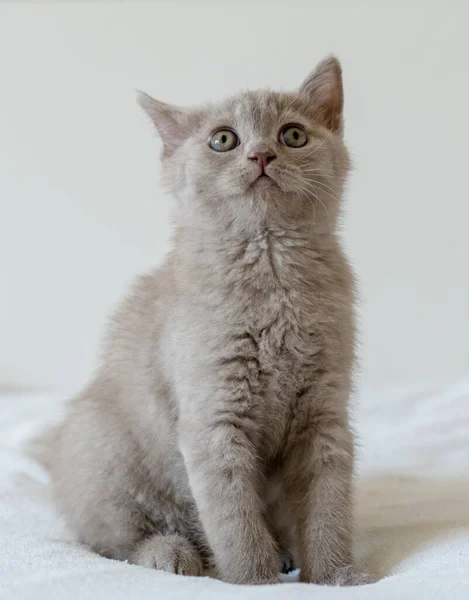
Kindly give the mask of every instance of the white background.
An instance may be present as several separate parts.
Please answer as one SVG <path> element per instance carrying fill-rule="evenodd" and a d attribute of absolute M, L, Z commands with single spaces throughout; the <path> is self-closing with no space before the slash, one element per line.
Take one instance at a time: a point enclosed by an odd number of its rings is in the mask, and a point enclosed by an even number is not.
<path fill-rule="evenodd" d="M 344 237 L 361 282 L 362 382 L 379 383 L 458 378 L 468 374 L 469 366 L 469 115 L 469 1 L 435 2 L 282 1 L 158 1 L 153 2 L 51 3 L 0 3 L 0 385 L 73 391 L 83 384 L 96 362 L 99 340 L 106 318 L 134 277 L 160 261 L 169 243 L 168 198 L 162 195 L 158 181 L 159 142 L 135 101 L 135 89 L 142 89 L 165 101 L 190 104 L 218 98 L 245 87 L 295 88 L 323 55 L 333 51 L 343 62 L 346 97 L 346 132 L 356 164 L 348 195 Z"/>

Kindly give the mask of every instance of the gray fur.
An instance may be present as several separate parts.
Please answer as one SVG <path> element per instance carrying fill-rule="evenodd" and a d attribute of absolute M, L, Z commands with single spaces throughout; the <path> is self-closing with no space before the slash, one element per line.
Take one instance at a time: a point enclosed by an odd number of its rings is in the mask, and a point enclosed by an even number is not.
<path fill-rule="evenodd" d="M 368 581 L 352 564 L 352 478 L 354 447 L 348 412 L 354 357 L 354 289 L 351 271 L 340 247 L 336 231 L 349 160 L 342 138 L 342 83 L 339 63 L 332 57 L 323 62 L 296 93 L 247 92 L 215 105 L 194 109 L 177 109 L 142 95 L 140 100 L 163 139 L 163 182 L 175 197 L 173 248 L 162 267 L 139 279 L 113 320 L 98 371 L 85 390 L 71 401 L 66 421 L 51 437 L 54 453 L 50 463 L 57 503 L 80 540 L 102 555 L 160 569 L 194 575 L 213 564 L 226 582 L 258 584 L 279 582 L 279 563 L 291 567 L 294 559 L 301 568 L 301 581 L 350 585 Z M 242 142 L 235 150 L 217 154 L 207 144 L 214 129 L 232 127 Z M 303 125 L 310 139 L 304 148 L 287 148 L 279 143 L 279 129 L 288 122 Z M 273 181 L 253 182 L 258 166 L 247 157 L 254 151 L 269 151 L 277 156 L 266 168 Z"/>

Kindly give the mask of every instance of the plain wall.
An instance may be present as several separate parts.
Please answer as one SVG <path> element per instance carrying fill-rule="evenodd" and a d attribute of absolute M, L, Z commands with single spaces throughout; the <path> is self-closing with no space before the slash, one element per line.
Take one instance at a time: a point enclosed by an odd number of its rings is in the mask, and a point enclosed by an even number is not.
<path fill-rule="evenodd" d="M 135 101 L 135 89 L 142 89 L 161 99 L 186 105 L 219 98 L 245 87 L 295 88 L 323 55 L 334 51 L 343 62 L 346 99 L 346 132 L 356 167 L 348 192 L 344 239 L 360 279 L 362 382 L 381 383 L 457 378 L 469 373 L 469 194 L 468 171 L 469 147 L 469 2 L 368 2 L 328 0 L 317 2 L 170 1 L 148 2 L 0 3 L 0 384 L 74 390 L 86 380 L 97 360 L 99 341 L 106 319 L 136 274 L 161 261 L 169 242 L 168 198 L 162 195 L 158 179 L 159 141 Z"/>

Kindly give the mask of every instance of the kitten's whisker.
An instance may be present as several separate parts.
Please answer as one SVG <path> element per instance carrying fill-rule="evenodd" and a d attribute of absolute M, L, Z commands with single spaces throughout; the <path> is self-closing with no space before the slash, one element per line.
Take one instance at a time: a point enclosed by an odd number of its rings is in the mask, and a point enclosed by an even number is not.
<path fill-rule="evenodd" d="M 313 226 L 315 225 L 316 221 L 316 207 L 314 203 L 310 197 L 309 196 L 308 191 L 303 188 L 296 182 L 293 182 L 294 187 L 298 190 L 300 197 L 300 202 L 303 196 L 307 198 L 311 205 L 313 209 L 313 218 L 311 222 L 309 240 L 310 244 L 311 242 L 313 231 Z"/>
<path fill-rule="evenodd" d="M 314 196 L 321 205 L 323 208 L 328 218 L 330 231 L 332 231 L 332 221 L 329 213 L 325 205 L 319 197 L 320 196 L 316 195 L 313 191 L 313 194 Z"/>
<path fill-rule="evenodd" d="M 313 223 L 317 222 L 316 221 L 316 207 L 314 203 L 310 197 L 309 196 L 309 191 L 305 188 L 302 187 L 298 182 L 294 182 L 294 185 L 299 192 L 300 192 L 301 196 L 305 196 L 311 204 L 313 208 L 313 216 L 314 220 Z"/>
<path fill-rule="evenodd" d="M 319 176 L 323 175 L 329 179 L 339 180 L 342 181 L 346 181 L 348 177 L 342 177 L 335 175 L 333 171 L 329 171 L 322 169 L 301 169 L 301 173 L 306 173 L 315 174 Z"/>
<path fill-rule="evenodd" d="M 297 179 L 296 183 L 301 189 L 310 194 L 320 203 L 328 218 L 329 223 L 330 231 L 332 231 L 332 220 L 325 204 L 320 198 L 316 192 L 320 192 L 318 188 L 314 188 L 310 181 L 302 180 L 300 184 Z M 337 198 L 325 190 L 322 191 L 328 194 L 336 200 Z M 307 187 L 303 187 L 304 184 Z"/>
<path fill-rule="evenodd" d="M 340 200 L 335 196 L 325 190 L 322 190 L 318 188 L 309 188 L 308 191 L 322 203 L 322 200 L 319 198 L 319 194 L 323 193 L 328 195 L 330 198 L 336 202 Z"/>
<path fill-rule="evenodd" d="M 316 220 L 316 207 L 311 199 L 308 194 L 308 190 L 300 186 L 297 182 L 293 182 L 293 185 L 297 192 L 299 192 L 300 197 L 301 197 L 305 196 L 311 204 L 313 208 L 314 219 Z"/>
<path fill-rule="evenodd" d="M 319 185 L 323 187 L 324 189 L 329 190 L 333 193 L 335 194 L 337 192 L 333 188 L 322 182 L 317 180 L 311 179 L 313 180 L 308 180 L 308 183 L 313 184 Z"/>
<path fill-rule="evenodd" d="M 339 198 L 335 189 L 320 181 L 307 179 L 302 179 L 301 182 L 304 186 L 305 185 L 311 189 L 318 191 L 317 184 L 323 187 L 318 189 L 327 193 L 335 200 L 339 201 Z M 326 191 L 330 189 L 330 192 Z"/>

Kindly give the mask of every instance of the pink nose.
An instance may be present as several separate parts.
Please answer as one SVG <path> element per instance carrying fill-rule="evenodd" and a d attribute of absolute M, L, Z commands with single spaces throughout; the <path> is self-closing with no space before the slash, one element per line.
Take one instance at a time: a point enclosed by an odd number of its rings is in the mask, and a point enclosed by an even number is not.
<path fill-rule="evenodd" d="M 253 161 L 257 162 L 262 173 L 264 172 L 266 167 L 272 160 L 277 157 L 273 154 L 268 152 L 253 152 L 248 158 Z"/>

